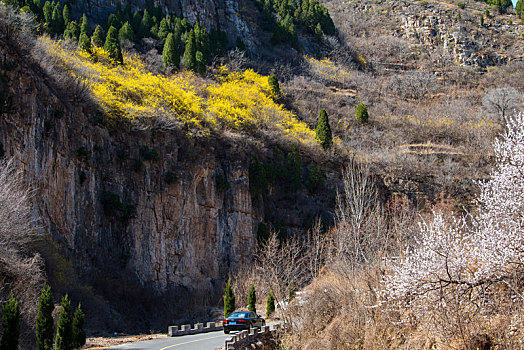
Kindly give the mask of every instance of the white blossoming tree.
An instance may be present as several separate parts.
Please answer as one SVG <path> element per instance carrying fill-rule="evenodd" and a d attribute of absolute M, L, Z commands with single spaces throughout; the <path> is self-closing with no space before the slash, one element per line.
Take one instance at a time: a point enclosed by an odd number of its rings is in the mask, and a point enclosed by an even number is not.
<path fill-rule="evenodd" d="M 409 317 L 421 318 L 430 316 L 437 323 L 444 323 L 449 331 L 463 331 L 474 317 L 484 317 L 491 312 L 500 311 L 501 307 L 511 308 L 511 304 L 523 301 L 524 255 L 524 113 L 506 119 L 506 132 L 494 144 L 496 163 L 489 180 L 480 183 L 480 193 L 477 199 L 475 212 L 458 218 L 446 216 L 440 212 L 435 212 L 431 222 L 422 222 L 417 244 L 409 249 L 401 257 L 389 260 L 391 271 L 384 279 L 384 299 L 387 304 L 400 306 L 412 311 Z"/>

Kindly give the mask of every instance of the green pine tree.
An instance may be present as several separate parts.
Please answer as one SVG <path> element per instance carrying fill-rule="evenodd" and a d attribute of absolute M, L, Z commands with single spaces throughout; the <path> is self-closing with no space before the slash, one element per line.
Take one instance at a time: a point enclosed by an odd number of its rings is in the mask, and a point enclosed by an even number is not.
<path fill-rule="evenodd" d="M 86 342 L 86 334 L 84 330 L 84 324 L 85 316 L 81 308 L 81 305 L 79 304 L 75 311 L 73 319 L 72 327 L 72 331 L 73 347 L 77 349 L 81 348 Z"/>
<path fill-rule="evenodd" d="M 84 33 L 88 36 L 90 36 L 90 30 L 88 20 L 86 15 L 84 13 L 81 20 L 80 30 L 80 34 Z"/>
<path fill-rule="evenodd" d="M 158 39 L 159 24 L 158 26 L 158 24 L 154 24 L 151 29 L 151 31 L 150 29 L 151 38 Z"/>
<path fill-rule="evenodd" d="M 135 39 L 134 32 L 131 25 L 130 26 L 129 22 L 127 22 L 120 28 L 119 33 L 119 38 L 122 43 L 125 40 L 127 40 L 131 42 L 134 42 Z"/>
<path fill-rule="evenodd" d="M 324 149 L 329 149 L 332 145 L 333 142 L 332 137 L 332 133 L 327 113 L 323 107 L 320 112 L 319 118 L 316 130 L 316 138 Z"/>
<path fill-rule="evenodd" d="M 104 42 L 105 42 L 103 30 L 100 25 L 97 25 L 93 34 L 92 41 L 92 42 L 95 46 L 100 47 L 104 46 Z"/>
<path fill-rule="evenodd" d="M 79 39 L 80 31 L 80 27 L 77 22 L 73 20 L 69 22 L 63 35 L 65 40 L 66 39 L 77 42 Z"/>
<path fill-rule="evenodd" d="M 70 302 L 67 293 L 62 299 L 61 304 L 61 308 L 59 313 L 59 317 L 57 325 L 57 330 L 55 340 L 55 350 L 73 350 L 72 324 L 72 312 Z"/>
<path fill-rule="evenodd" d="M 71 10 L 69 4 L 65 4 L 63 10 L 63 16 L 64 24 L 67 28 L 67 26 L 71 20 Z"/>
<path fill-rule="evenodd" d="M 110 27 L 108 31 L 104 45 L 104 50 L 109 53 L 109 57 L 114 60 L 118 64 L 123 64 L 123 58 L 121 49 L 120 44 L 118 38 L 118 33 L 116 27 Z"/>
<path fill-rule="evenodd" d="M 118 30 L 122 27 L 122 23 L 118 17 L 114 14 L 111 14 L 108 18 L 107 24 L 107 28 L 109 28 L 112 26 L 116 28 Z"/>
<path fill-rule="evenodd" d="M 48 28 L 51 28 L 53 11 L 53 7 L 50 1 L 47 1 L 44 3 L 43 10 L 44 19 L 46 23 Z"/>
<path fill-rule="evenodd" d="M 266 317 L 269 317 L 275 310 L 275 300 L 272 291 L 270 291 L 267 299 L 266 312 Z"/>
<path fill-rule="evenodd" d="M 256 292 L 253 284 L 252 284 L 249 291 L 248 300 L 248 310 L 256 313 Z"/>
<path fill-rule="evenodd" d="M 0 342 L 0 350 L 17 350 L 19 341 L 20 331 L 20 312 L 18 303 L 15 299 L 12 293 L 8 302 L 3 306 L 2 311 L 2 320 L 3 334 L 2 338 Z"/>
<path fill-rule="evenodd" d="M 172 66 L 178 69 L 180 65 L 180 56 L 178 50 L 179 45 L 174 34 L 170 32 L 167 36 L 164 46 L 162 56 L 163 62 L 165 67 L 169 67 Z"/>
<path fill-rule="evenodd" d="M 481 13 L 480 20 L 480 25 L 483 26 L 484 26 L 484 17 Z"/>
<path fill-rule="evenodd" d="M 195 35 L 193 30 L 190 30 L 186 40 L 185 49 L 183 57 L 183 62 L 186 68 L 190 70 L 195 70 L 196 68 L 196 51 Z"/>
<path fill-rule="evenodd" d="M 51 26 L 53 34 L 62 34 L 64 30 L 64 23 L 62 15 L 62 11 L 60 7 L 60 3 L 57 3 L 53 11 L 52 15 Z"/>
<path fill-rule="evenodd" d="M 158 38 L 161 40 L 165 40 L 170 32 L 171 32 L 170 23 L 168 17 L 165 17 L 161 20 L 158 32 Z"/>
<path fill-rule="evenodd" d="M 268 79 L 268 82 L 270 87 L 271 93 L 276 100 L 277 98 L 277 100 L 281 98 L 281 92 L 279 83 L 278 79 L 275 74 L 271 74 Z"/>
<path fill-rule="evenodd" d="M 196 71 L 201 74 L 205 73 L 206 67 L 206 62 L 204 54 L 199 50 L 198 50 L 195 55 L 196 67 Z"/>
<path fill-rule="evenodd" d="M 92 46 L 90 38 L 84 33 L 83 32 L 80 36 L 79 41 L 79 45 L 80 49 L 90 54 L 92 53 Z"/>
<path fill-rule="evenodd" d="M 53 347 L 53 343 L 54 323 L 52 315 L 54 308 L 53 298 L 50 287 L 47 283 L 45 283 L 38 300 L 38 311 L 36 323 L 37 350 L 51 350 Z"/>
<path fill-rule="evenodd" d="M 368 122 L 369 117 L 366 104 L 361 103 L 357 106 L 356 111 L 356 118 L 358 122 L 364 123 Z"/>
<path fill-rule="evenodd" d="M 140 34 L 142 38 L 150 37 L 151 34 L 150 31 L 153 25 L 153 22 L 151 17 L 147 9 L 144 12 L 140 25 Z"/>
<path fill-rule="evenodd" d="M 224 293 L 224 317 L 227 318 L 230 314 L 234 312 L 235 308 L 235 296 L 233 291 L 232 286 L 231 278 L 230 277 L 226 285 Z"/>

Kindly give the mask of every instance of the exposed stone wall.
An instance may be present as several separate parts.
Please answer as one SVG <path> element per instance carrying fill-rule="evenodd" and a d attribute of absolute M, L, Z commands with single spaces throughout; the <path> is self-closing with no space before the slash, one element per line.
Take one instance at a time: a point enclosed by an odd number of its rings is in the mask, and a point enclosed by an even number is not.
<path fill-rule="evenodd" d="M 216 306 L 220 303 L 225 279 L 236 267 L 253 262 L 258 224 L 269 216 L 292 233 L 305 232 L 307 216 L 334 207 L 335 189 L 327 189 L 320 195 L 313 197 L 305 190 L 296 194 L 279 191 L 266 197 L 253 198 L 249 190 L 249 165 L 254 154 L 248 143 L 225 141 L 220 137 L 186 137 L 183 130 L 140 130 L 121 121 L 105 120 L 95 105 L 71 99 L 71 92 L 65 92 L 28 60 L 23 60 L 8 49 L 1 48 L 0 73 L 7 78 L 0 81 L 15 99 L 12 111 L 0 115 L 0 141 L 7 157 L 13 158 L 24 171 L 27 181 L 35 189 L 34 214 L 45 234 L 50 234 L 60 250 L 73 264 L 82 282 L 87 286 L 94 286 L 94 293 L 104 298 L 119 312 L 129 312 L 141 321 L 148 319 L 140 326 L 162 329 L 175 320 L 188 319 L 187 311 L 206 305 Z M 228 186 L 221 186 L 216 182 L 219 177 L 227 178 Z M 128 316 L 123 314 L 114 319 L 117 324 Z M 328 183 L 337 183 L 332 176 Z M 14 66 L 3 62 L 18 62 Z"/>
<path fill-rule="evenodd" d="M 231 44 L 235 43 L 237 37 L 241 37 L 249 49 L 259 45 L 256 37 L 253 33 L 256 27 L 252 21 L 248 21 L 243 15 L 252 18 L 253 13 L 257 11 L 252 2 L 248 0 L 154 0 L 155 6 L 161 6 L 166 13 L 171 13 L 185 18 L 191 23 L 199 22 L 204 28 L 209 29 L 214 28 L 225 32 Z M 116 11 L 117 0 L 89 0 L 87 1 L 78 1 L 73 4 L 73 13 L 80 17 L 82 13 L 86 13 L 101 20 L 105 20 L 110 14 Z M 124 7 L 127 3 L 134 9 L 144 9 L 146 5 L 146 0 L 122 0 L 121 2 Z"/>
<path fill-rule="evenodd" d="M 176 300 L 179 305 L 189 305 L 191 297 L 207 295 L 208 301 L 216 303 L 221 293 L 224 278 L 234 267 L 252 262 L 256 241 L 256 230 L 262 215 L 254 208 L 249 191 L 248 170 L 251 157 L 235 146 L 222 144 L 215 139 L 199 140 L 189 139 L 180 132 L 170 131 L 137 130 L 118 122 L 100 122 L 99 115 L 88 107 L 73 104 L 67 110 L 63 99 L 52 92 L 47 80 L 35 75 L 15 57 L 5 53 L 5 58 L 22 64 L 3 72 L 14 99 L 13 113 L 0 115 L 0 141 L 7 157 L 14 158 L 34 189 L 34 216 L 39 219 L 43 231 L 50 233 L 73 263 L 81 277 L 88 283 L 105 276 L 118 280 L 134 280 L 155 296 L 173 298 L 173 291 L 184 289 L 190 297 Z M 224 175 L 230 185 L 227 190 L 218 188 L 216 178 Z M 148 161 L 145 153 L 153 150 L 159 155 Z"/>

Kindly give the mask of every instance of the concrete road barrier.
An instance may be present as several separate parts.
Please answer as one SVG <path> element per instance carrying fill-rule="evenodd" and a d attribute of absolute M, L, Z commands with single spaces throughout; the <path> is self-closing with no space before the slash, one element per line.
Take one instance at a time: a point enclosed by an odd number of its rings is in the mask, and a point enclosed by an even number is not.
<path fill-rule="evenodd" d="M 259 329 L 244 330 L 234 335 L 229 339 L 226 339 L 224 349 L 227 350 L 235 350 L 242 349 L 249 344 L 254 342 L 260 340 L 268 339 L 272 337 L 271 333 L 279 331 L 283 328 L 280 324 L 274 324 L 272 327 L 268 326 L 264 326 Z"/>
<path fill-rule="evenodd" d="M 207 322 L 205 327 L 203 323 L 196 323 L 192 329 L 190 324 L 183 325 L 179 326 L 172 326 L 168 327 L 168 335 L 172 337 L 179 336 L 195 334 L 204 333 L 221 330 L 224 328 L 221 322 Z"/>

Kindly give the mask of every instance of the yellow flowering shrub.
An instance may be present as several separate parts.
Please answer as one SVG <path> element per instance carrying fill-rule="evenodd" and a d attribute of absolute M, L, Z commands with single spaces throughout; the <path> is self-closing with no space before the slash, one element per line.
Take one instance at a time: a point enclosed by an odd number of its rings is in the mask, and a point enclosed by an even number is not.
<path fill-rule="evenodd" d="M 305 123 L 298 120 L 295 115 L 273 100 L 267 76 L 262 76 L 250 69 L 243 72 L 230 72 L 224 67 L 219 71 L 220 75 L 215 82 L 202 85 L 191 72 L 182 72 L 168 77 L 149 73 L 139 57 L 124 53 L 124 66 L 114 65 L 107 53 L 101 48 L 93 47 L 93 54 L 78 50 L 68 50 L 59 42 L 54 41 L 48 37 L 43 36 L 39 38 L 52 56 L 75 77 L 79 79 L 88 87 L 97 103 L 113 118 L 125 118 L 131 120 L 160 117 L 175 122 L 180 122 L 191 128 L 210 130 L 216 128 L 250 132 L 254 130 L 275 131 L 283 137 L 288 137 L 307 143 L 315 143 L 315 133 Z"/>

